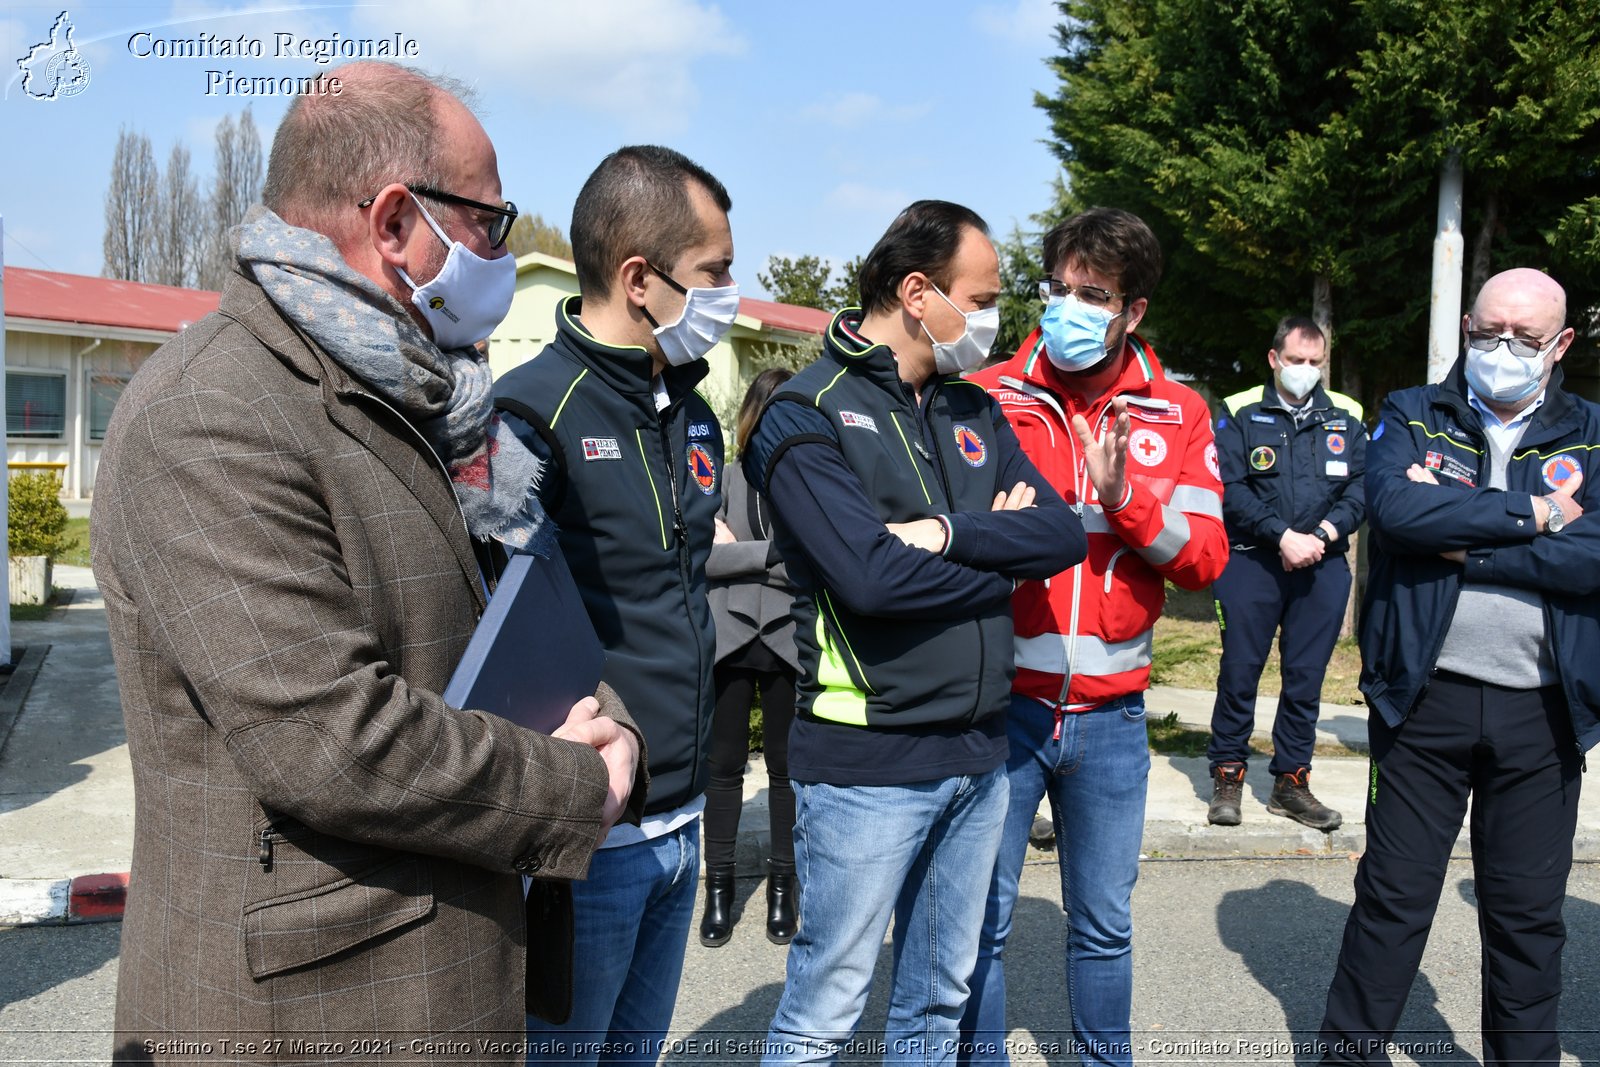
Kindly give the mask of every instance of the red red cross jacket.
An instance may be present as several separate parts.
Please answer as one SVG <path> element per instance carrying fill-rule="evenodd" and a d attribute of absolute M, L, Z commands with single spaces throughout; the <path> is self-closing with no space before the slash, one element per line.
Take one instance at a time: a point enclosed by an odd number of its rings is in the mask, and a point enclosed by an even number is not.
<path fill-rule="evenodd" d="M 1013 596 L 1017 672 L 1012 691 L 1077 712 L 1148 688 L 1153 626 L 1164 605 L 1164 578 L 1186 589 L 1202 589 L 1219 577 L 1228 559 L 1228 542 L 1222 519 L 1222 490 L 1209 410 L 1198 393 L 1166 376 L 1149 344 L 1135 334 L 1129 337 L 1130 356 L 1117 383 L 1092 405 L 1085 405 L 1063 388 L 1036 329 L 1009 361 L 970 375 L 998 400 L 1031 460 L 1082 519 L 1090 543 L 1087 560 L 1049 580 L 1024 582 Z M 1099 439 L 1109 427 L 1112 399 L 1127 396 L 1131 427 L 1126 472 L 1130 489 L 1122 502 L 1101 502 L 1088 478 L 1070 417 L 1082 413 Z"/>

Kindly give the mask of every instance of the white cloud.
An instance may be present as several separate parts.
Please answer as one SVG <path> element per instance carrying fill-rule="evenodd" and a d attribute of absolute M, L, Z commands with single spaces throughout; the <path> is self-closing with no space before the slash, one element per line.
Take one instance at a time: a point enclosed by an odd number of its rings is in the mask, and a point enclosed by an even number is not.
<path fill-rule="evenodd" d="M 874 94 L 856 91 L 840 94 L 833 94 L 824 100 L 804 108 L 801 113 L 802 118 L 842 128 L 858 128 L 869 123 L 913 121 L 929 113 L 932 105 L 890 105 Z"/>
<path fill-rule="evenodd" d="M 998 3 L 980 5 L 973 13 L 974 22 L 983 32 L 1014 44 L 1021 45 L 1042 53 L 1051 49 L 1055 40 L 1055 28 L 1064 18 L 1054 0 L 1012 0 L 1010 4 Z"/>
<path fill-rule="evenodd" d="M 878 187 L 856 182 L 842 182 L 829 192 L 824 201 L 824 207 L 830 211 L 845 212 L 891 218 L 910 203 L 912 198 L 902 190 Z"/>
<path fill-rule="evenodd" d="M 682 128 L 701 95 L 692 74 L 697 62 L 708 57 L 740 54 L 746 46 L 717 6 L 692 0 L 570 0 L 530 3 L 507 0 L 397 0 L 352 11 L 360 32 L 376 35 L 400 31 L 418 39 L 421 53 L 412 62 L 427 69 L 447 72 L 469 83 L 487 81 L 531 93 L 539 102 L 568 105 L 622 117 L 633 125 L 667 129 Z"/>

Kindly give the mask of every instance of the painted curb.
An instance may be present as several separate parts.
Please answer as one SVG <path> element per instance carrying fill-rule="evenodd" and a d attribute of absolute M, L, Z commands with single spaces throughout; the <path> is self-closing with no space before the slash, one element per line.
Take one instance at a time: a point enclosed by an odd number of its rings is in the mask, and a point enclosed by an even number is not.
<path fill-rule="evenodd" d="M 125 908 L 130 874 L 124 872 L 80 876 L 67 879 L 0 879 L 0 926 L 60 925 L 82 923 L 121 921 Z"/>

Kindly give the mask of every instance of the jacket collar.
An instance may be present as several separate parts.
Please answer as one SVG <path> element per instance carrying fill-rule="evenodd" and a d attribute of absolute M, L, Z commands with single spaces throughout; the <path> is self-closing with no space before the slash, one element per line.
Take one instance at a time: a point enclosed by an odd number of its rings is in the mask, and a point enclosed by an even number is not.
<path fill-rule="evenodd" d="M 1126 338 L 1122 355 L 1124 362 L 1121 373 L 1097 404 L 1124 394 L 1150 395 L 1156 382 L 1163 380 L 1166 376 L 1152 346 L 1137 333 L 1130 333 Z M 1074 393 L 1066 386 L 1066 378 L 1050 362 L 1046 353 L 1041 331 L 1037 328 L 1024 341 L 1012 359 L 1002 366 L 1002 374 L 1045 389 L 1059 396 L 1072 397 Z"/>
<path fill-rule="evenodd" d="M 1533 444 L 1567 431 L 1566 424 L 1577 410 L 1572 398 L 1563 389 L 1564 373 L 1561 363 L 1556 363 L 1545 389 L 1545 401 L 1534 413 L 1521 440 L 1526 444 Z M 1465 375 L 1465 355 L 1459 357 L 1444 380 L 1438 385 L 1433 402 L 1435 406 L 1445 409 L 1462 425 L 1481 435 L 1484 431 L 1481 417 L 1468 401 L 1468 387 Z"/>
<path fill-rule="evenodd" d="M 426 439 L 397 411 L 377 397 L 299 331 L 275 307 L 258 284 L 236 270 L 225 282 L 218 311 L 254 336 L 294 373 L 309 381 L 319 383 L 329 420 L 366 446 L 416 498 L 447 539 L 481 612 L 486 603 L 482 572 L 449 477 Z M 379 423 L 391 426 L 381 437 L 373 431 Z M 418 452 L 424 453 L 426 463 L 417 463 Z M 388 448 L 383 445 L 385 437 L 396 443 Z"/>
<path fill-rule="evenodd" d="M 858 332 L 865 313 L 861 308 L 846 308 L 835 315 L 823 338 L 823 356 L 851 370 L 909 402 L 907 388 L 899 374 L 898 358 L 890 346 L 869 340 Z M 932 375 L 925 386 L 924 392 L 947 376 Z"/>
<path fill-rule="evenodd" d="M 581 296 L 566 297 L 557 307 L 557 343 L 614 391 L 655 412 L 655 403 L 652 382 L 652 355 L 640 346 L 614 346 L 596 339 L 581 322 Z M 702 359 L 683 366 L 665 366 L 661 375 L 671 402 L 676 403 L 694 390 L 695 385 L 709 373 L 709 365 Z"/>

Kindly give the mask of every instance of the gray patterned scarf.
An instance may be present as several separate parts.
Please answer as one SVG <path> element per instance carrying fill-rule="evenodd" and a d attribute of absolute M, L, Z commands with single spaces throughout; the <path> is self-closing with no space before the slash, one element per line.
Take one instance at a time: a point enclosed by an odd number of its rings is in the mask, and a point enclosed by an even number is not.
<path fill-rule="evenodd" d="M 542 468 L 539 461 L 493 412 L 490 374 L 487 359 L 471 348 L 443 352 L 429 340 L 406 311 L 376 284 L 349 266 L 326 235 L 289 225 L 268 208 L 255 206 L 237 231 L 238 257 L 277 308 L 342 366 L 400 412 L 422 434 L 443 461 L 473 537 L 497 539 L 512 548 L 548 555 L 555 533 L 534 493 Z"/>

